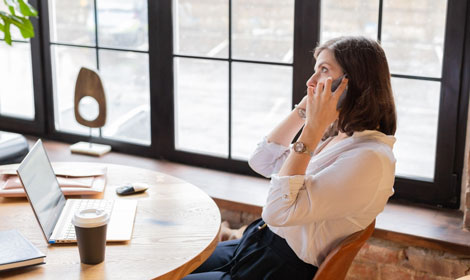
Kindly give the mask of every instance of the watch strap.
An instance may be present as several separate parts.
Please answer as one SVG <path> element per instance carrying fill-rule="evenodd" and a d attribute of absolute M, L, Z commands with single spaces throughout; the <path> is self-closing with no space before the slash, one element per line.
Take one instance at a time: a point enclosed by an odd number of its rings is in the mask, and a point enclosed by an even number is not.
<path fill-rule="evenodd" d="M 310 151 L 305 143 L 304 143 L 300 141 L 296 141 L 292 146 L 293 151 L 297 153 L 306 154 L 310 155 L 312 158 L 314 155 L 314 151 Z M 297 151 L 296 149 L 296 145 L 300 145 L 299 144 L 303 146 L 304 149 L 301 151 Z"/>
<path fill-rule="evenodd" d="M 306 110 L 302 108 L 299 107 L 297 103 L 294 107 L 296 108 L 294 109 L 297 109 L 298 114 L 300 118 L 305 120 L 306 118 Z"/>

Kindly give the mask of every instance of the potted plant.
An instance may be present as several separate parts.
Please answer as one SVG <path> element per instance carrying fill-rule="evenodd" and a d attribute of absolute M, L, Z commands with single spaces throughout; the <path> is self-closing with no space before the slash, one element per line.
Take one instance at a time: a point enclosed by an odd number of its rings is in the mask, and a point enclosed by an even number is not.
<path fill-rule="evenodd" d="M 34 37 L 34 29 L 29 17 L 37 17 L 38 14 L 36 9 L 27 2 L 27 0 L 3 0 L 3 1 L 8 9 L 7 11 L 0 11 L 0 32 L 4 32 L 4 41 L 11 46 L 12 42 L 10 30 L 11 25 L 15 26 L 19 29 L 21 34 L 24 39 L 26 39 Z"/>

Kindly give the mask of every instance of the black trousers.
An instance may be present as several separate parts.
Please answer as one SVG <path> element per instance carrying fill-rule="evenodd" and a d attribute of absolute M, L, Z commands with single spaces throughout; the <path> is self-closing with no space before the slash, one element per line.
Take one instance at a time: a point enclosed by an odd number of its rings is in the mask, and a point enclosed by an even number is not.
<path fill-rule="evenodd" d="M 189 275 L 184 278 L 186 280 L 205 279 L 210 280 L 221 279 L 226 280 L 231 279 L 238 280 L 253 279 L 259 280 L 263 279 L 270 280 L 281 279 L 312 280 L 318 268 L 306 263 L 297 257 L 285 240 L 274 233 L 267 227 L 262 219 L 258 219 L 249 225 L 245 231 L 241 239 L 220 242 L 211 256 L 199 267 Z"/>

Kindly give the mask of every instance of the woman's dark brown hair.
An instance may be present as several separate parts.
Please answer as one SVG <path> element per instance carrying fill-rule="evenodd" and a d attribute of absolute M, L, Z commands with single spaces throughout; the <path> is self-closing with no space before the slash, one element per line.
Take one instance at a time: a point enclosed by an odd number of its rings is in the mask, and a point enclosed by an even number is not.
<path fill-rule="evenodd" d="M 330 40 L 319 46 L 315 49 L 314 56 L 316 59 L 323 50 L 328 49 L 332 51 L 337 61 L 344 71 L 348 76 L 348 88 L 346 96 L 339 111 L 339 117 L 337 121 L 331 125 L 325 134 L 324 138 L 338 134 L 338 130 L 344 132 L 350 136 L 356 131 L 371 130 L 377 130 L 389 135 L 395 135 L 397 118 L 394 99 L 391 87 L 391 77 L 386 56 L 381 46 L 376 41 L 363 37 L 349 37 L 341 37 Z"/>

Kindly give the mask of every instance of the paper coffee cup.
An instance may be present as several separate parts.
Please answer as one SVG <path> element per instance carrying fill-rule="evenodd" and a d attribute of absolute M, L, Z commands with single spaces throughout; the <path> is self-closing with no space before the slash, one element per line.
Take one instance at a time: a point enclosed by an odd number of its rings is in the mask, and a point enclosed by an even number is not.
<path fill-rule="evenodd" d="M 86 209 L 77 211 L 72 219 L 72 223 L 75 227 L 77 241 L 81 262 L 87 264 L 96 264 L 101 262 L 104 260 L 106 244 L 106 237 L 107 225 L 109 221 L 109 214 L 102 210 L 90 208 L 91 209 Z"/>

